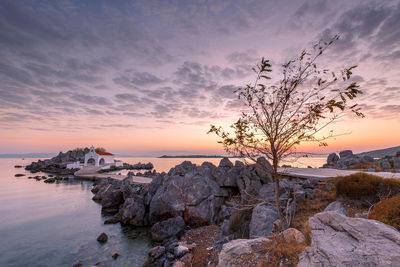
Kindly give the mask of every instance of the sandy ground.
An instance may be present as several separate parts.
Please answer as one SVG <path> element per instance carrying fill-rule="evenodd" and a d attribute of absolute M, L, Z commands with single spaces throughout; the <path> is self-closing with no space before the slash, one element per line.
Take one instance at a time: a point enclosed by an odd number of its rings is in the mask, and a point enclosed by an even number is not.
<path fill-rule="evenodd" d="M 342 170 L 323 168 L 279 168 L 278 172 L 284 175 L 295 177 L 306 178 L 328 178 L 340 176 L 344 176 L 356 173 L 361 171 L 355 170 Z M 367 173 L 379 176 L 385 178 L 393 178 L 400 179 L 400 173 L 380 172 L 367 172 Z"/>

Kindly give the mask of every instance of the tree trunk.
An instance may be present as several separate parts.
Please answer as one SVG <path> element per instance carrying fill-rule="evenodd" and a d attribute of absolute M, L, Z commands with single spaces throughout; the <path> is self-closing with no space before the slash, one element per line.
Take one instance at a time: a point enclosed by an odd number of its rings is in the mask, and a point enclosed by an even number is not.
<path fill-rule="evenodd" d="M 273 176 L 275 184 L 275 198 L 276 206 L 280 222 L 281 222 L 282 231 L 286 229 L 287 226 L 282 213 L 281 210 L 279 199 L 279 191 L 280 187 L 279 180 L 279 176 L 277 170 L 277 165 L 275 166 L 273 166 Z"/>

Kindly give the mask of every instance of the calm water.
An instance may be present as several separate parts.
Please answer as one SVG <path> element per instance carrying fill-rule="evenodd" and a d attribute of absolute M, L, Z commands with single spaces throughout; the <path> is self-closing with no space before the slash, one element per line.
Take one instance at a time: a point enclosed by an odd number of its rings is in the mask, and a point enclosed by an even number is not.
<path fill-rule="evenodd" d="M 90 191 L 93 183 L 82 181 L 65 181 L 49 184 L 26 178 L 33 175 L 21 168 L 17 169 L 13 165 L 26 165 L 35 159 L 0 159 L 0 266 L 71 266 L 76 263 L 82 263 L 86 266 L 100 262 L 104 263 L 108 266 L 140 266 L 145 261 L 147 252 L 151 245 L 147 229 L 143 228 L 136 229 L 118 224 L 104 226 L 103 221 L 110 217 L 101 214 L 101 206 L 90 199 L 94 196 Z M 168 159 L 146 158 L 120 158 L 125 162 L 133 164 L 139 162 L 145 163 L 152 162 L 158 172 L 166 171 L 185 160 L 189 160 L 197 164 L 208 161 L 218 165 L 220 159 Z M 293 166 L 305 167 L 309 165 L 319 168 L 327 159 L 323 158 L 303 158 L 287 163 Z M 96 241 L 98 235 L 103 232 L 107 233 L 109 237 L 108 242 L 102 245 Z M 122 255 L 115 260 L 110 257 L 114 251 Z M 13 177 L 18 173 L 25 173 L 24 177 Z M 39 173 L 35 175 L 43 175 Z"/>

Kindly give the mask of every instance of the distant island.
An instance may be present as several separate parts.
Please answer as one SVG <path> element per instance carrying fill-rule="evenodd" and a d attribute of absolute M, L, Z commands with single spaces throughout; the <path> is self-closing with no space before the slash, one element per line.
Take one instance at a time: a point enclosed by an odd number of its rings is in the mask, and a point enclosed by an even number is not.
<path fill-rule="evenodd" d="M 392 147 L 388 148 L 375 150 L 366 152 L 359 153 L 356 155 L 361 156 L 369 156 L 375 158 L 381 158 L 385 156 L 392 156 L 396 155 L 396 153 L 400 151 L 400 146 L 395 146 L 397 147 Z"/>
<path fill-rule="evenodd" d="M 230 156 L 212 155 L 164 155 L 157 158 L 222 158 L 226 157 L 235 158 L 242 158 L 239 156 Z"/>

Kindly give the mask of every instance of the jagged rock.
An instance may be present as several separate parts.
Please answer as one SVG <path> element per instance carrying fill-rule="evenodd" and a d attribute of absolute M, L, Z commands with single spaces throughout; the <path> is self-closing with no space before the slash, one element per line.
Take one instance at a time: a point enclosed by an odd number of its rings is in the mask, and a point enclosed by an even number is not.
<path fill-rule="evenodd" d="M 101 201 L 101 204 L 104 209 L 111 208 L 117 207 L 121 204 L 123 203 L 123 193 L 122 193 L 120 188 L 122 181 L 115 179 L 110 178 L 106 178 L 97 183 L 92 190 L 92 192 L 97 192 L 92 199 L 97 201 Z"/>
<path fill-rule="evenodd" d="M 57 180 L 54 178 L 47 178 L 49 179 L 45 179 L 44 182 L 47 183 L 53 183 Z"/>
<path fill-rule="evenodd" d="M 135 195 L 133 195 L 133 197 L 125 199 L 124 204 L 123 202 L 122 206 L 119 211 L 118 216 L 121 220 L 123 223 L 128 224 L 128 223 L 135 226 L 143 226 L 147 225 L 146 210 L 146 208 L 144 202 L 144 196 L 139 194 Z"/>
<path fill-rule="evenodd" d="M 305 244 L 306 242 L 306 240 L 303 234 L 298 230 L 294 228 L 289 228 L 282 232 L 282 234 L 284 238 L 287 242 L 291 242 L 294 241 L 298 243 L 296 244 Z"/>
<path fill-rule="evenodd" d="M 255 170 L 257 174 L 260 178 L 261 180 L 264 184 L 269 183 L 273 181 L 272 173 L 273 169 L 270 163 L 263 157 L 259 157 L 256 162 L 255 166 Z"/>
<path fill-rule="evenodd" d="M 336 153 L 332 153 L 328 155 L 327 159 L 327 163 L 329 166 L 333 166 L 337 164 L 336 163 L 339 161 L 339 157 Z"/>
<path fill-rule="evenodd" d="M 255 239 L 236 239 L 224 244 L 222 249 L 219 255 L 219 259 L 217 267 L 223 267 L 246 266 L 261 266 L 260 263 L 265 262 L 266 256 L 264 253 L 260 251 L 259 247 L 270 240 L 266 238 L 259 238 Z M 253 262 L 248 262 L 249 257 Z"/>
<path fill-rule="evenodd" d="M 182 217 L 177 217 L 175 218 L 171 218 L 167 220 L 154 224 L 151 229 L 152 240 L 157 241 L 161 241 L 171 237 L 178 236 L 182 234 L 184 230 L 185 226 L 185 222 Z"/>
<path fill-rule="evenodd" d="M 400 262 L 400 232 L 392 227 L 377 221 L 359 218 L 350 218 L 336 212 L 329 211 L 316 214 L 308 220 L 312 231 L 312 245 L 300 254 L 298 267 L 327 266 L 397 266 Z"/>
<path fill-rule="evenodd" d="M 348 216 L 348 212 L 347 211 L 344 207 L 342 203 L 339 201 L 335 201 L 331 203 L 323 210 L 326 211 L 334 211 L 346 216 Z"/>
<path fill-rule="evenodd" d="M 190 162 L 184 162 L 169 171 L 172 174 L 164 178 L 151 199 L 149 210 L 149 218 L 151 225 L 161 220 L 179 216 L 183 217 L 188 224 L 193 226 L 200 225 L 204 225 L 218 222 L 219 217 L 218 213 L 223 202 L 224 194 L 219 186 L 212 177 L 211 171 L 204 167 L 194 168 Z"/>
<path fill-rule="evenodd" d="M 250 238 L 263 237 L 268 237 L 272 234 L 273 226 L 274 221 L 278 219 L 278 214 L 275 207 L 270 206 L 266 205 L 257 205 L 253 210 L 249 227 L 249 234 Z"/>
<path fill-rule="evenodd" d="M 233 166 L 232 162 L 228 159 L 230 158 L 224 157 L 220 162 L 218 167 L 227 168 L 232 168 Z"/>
<path fill-rule="evenodd" d="M 108 241 L 108 237 L 106 233 L 102 233 L 102 235 L 101 233 L 97 239 L 98 242 L 103 243 L 107 242 Z"/>

